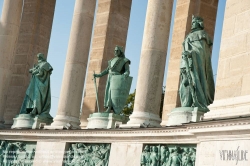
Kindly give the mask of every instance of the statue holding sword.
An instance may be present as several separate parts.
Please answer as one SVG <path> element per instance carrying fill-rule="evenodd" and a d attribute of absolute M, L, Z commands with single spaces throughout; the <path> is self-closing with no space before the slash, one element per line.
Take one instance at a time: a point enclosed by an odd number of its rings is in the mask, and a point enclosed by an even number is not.
<path fill-rule="evenodd" d="M 126 102 L 130 89 L 132 81 L 132 77 L 129 76 L 130 72 L 129 66 L 131 62 L 130 61 L 130 60 L 126 58 L 122 47 L 118 46 L 116 46 L 114 50 L 114 53 L 115 57 L 108 61 L 108 66 L 105 70 L 98 74 L 93 73 L 94 80 L 94 82 L 96 78 L 101 77 L 108 74 L 106 85 L 104 100 L 104 108 L 106 108 L 106 113 L 110 113 L 112 109 L 115 114 L 120 114 Z M 97 107 L 99 107 L 98 100 L 98 95 L 97 98 Z M 97 91 L 97 87 L 96 90 L 96 95 L 98 94 Z M 95 85 L 96 87 L 96 82 Z"/>

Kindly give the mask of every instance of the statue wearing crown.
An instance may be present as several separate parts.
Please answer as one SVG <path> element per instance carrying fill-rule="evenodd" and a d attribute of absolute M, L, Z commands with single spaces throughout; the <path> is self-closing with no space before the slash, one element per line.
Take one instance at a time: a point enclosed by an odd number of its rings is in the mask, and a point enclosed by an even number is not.
<path fill-rule="evenodd" d="M 205 113 L 209 111 L 208 106 L 213 103 L 215 90 L 211 60 L 211 52 L 212 40 L 204 29 L 203 19 L 201 17 L 197 17 L 193 16 L 192 18 L 191 31 L 186 37 L 182 45 L 183 49 L 181 56 L 180 67 L 180 81 L 179 94 L 181 103 L 181 107 L 174 108 L 171 112 L 169 116 L 168 125 L 179 125 L 183 123 L 187 123 L 191 121 L 195 122 L 199 121 L 203 117 Z"/>
<path fill-rule="evenodd" d="M 181 77 L 181 81 L 179 91 L 181 103 L 181 107 L 198 107 L 205 112 L 209 111 L 207 106 L 213 103 L 214 97 L 214 91 L 215 91 L 213 75 L 211 61 L 211 49 L 212 43 L 211 39 L 207 33 L 204 29 L 203 19 L 201 17 L 197 17 L 193 16 L 192 19 L 191 31 L 186 37 L 183 43 L 183 50 L 182 54 L 180 67 Z"/>

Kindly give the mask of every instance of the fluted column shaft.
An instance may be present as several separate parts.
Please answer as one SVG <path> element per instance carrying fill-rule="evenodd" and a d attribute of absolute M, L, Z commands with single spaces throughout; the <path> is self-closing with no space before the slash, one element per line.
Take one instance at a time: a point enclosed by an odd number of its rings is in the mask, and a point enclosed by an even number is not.
<path fill-rule="evenodd" d="M 138 79 L 136 88 L 136 92 L 134 109 L 133 113 L 130 117 L 128 124 L 136 124 L 149 123 L 153 127 L 159 127 L 161 120 L 159 117 L 160 106 L 162 91 L 163 79 L 165 66 L 169 35 L 171 19 L 172 12 L 173 0 L 149 0 L 147 9 L 145 27 L 144 31 L 142 48 L 140 60 Z"/>
<path fill-rule="evenodd" d="M 10 82 L 11 72 L 11 65 L 13 62 L 13 58 L 15 46 L 17 40 L 22 10 L 23 0 L 14 0 L 16 1 L 9 0 L 5 0 L 3 6 L 3 7 L 0 24 L 0 124 L 4 123 L 3 122 L 3 117 L 7 94 L 8 86 Z"/>
<path fill-rule="evenodd" d="M 52 126 L 62 126 L 70 122 L 73 126 L 78 128 L 80 123 L 79 119 L 80 113 L 80 108 L 83 91 L 85 76 L 87 65 L 88 58 L 93 24 L 94 15 L 95 11 L 96 0 L 76 0 L 75 5 L 73 18 L 68 48 L 63 78 L 58 109 L 56 117 L 54 119 Z"/>

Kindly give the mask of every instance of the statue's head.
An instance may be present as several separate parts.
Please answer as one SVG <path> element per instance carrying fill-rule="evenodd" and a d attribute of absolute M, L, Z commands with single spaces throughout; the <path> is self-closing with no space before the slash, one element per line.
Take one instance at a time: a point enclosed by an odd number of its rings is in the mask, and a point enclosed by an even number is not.
<path fill-rule="evenodd" d="M 123 49 L 123 47 L 116 45 L 114 51 L 114 55 L 118 57 L 125 57 Z"/>
<path fill-rule="evenodd" d="M 39 53 L 37 54 L 38 62 L 45 61 L 46 61 L 46 60 L 43 53 Z"/>
<path fill-rule="evenodd" d="M 191 28 L 192 30 L 199 29 L 204 29 L 203 19 L 201 17 L 197 16 L 192 15 L 194 16 L 192 16 L 192 21 Z"/>
<path fill-rule="evenodd" d="M 144 151 L 149 152 L 150 150 L 150 149 L 148 145 L 147 144 L 144 148 Z"/>
<path fill-rule="evenodd" d="M 157 152 L 158 150 L 159 149 L 155 146 L 153 146 L 152 149 L 153 152 Z"/>

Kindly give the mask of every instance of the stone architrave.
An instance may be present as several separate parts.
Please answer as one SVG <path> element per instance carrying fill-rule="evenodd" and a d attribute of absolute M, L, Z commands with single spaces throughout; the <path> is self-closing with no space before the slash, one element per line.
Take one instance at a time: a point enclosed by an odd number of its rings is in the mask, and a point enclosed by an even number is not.
<path fill-rule="evenodd" d="M 11 70 L 13 58 L 13 54 L 15 47 L 18 35 L 20 24 L 21 14 L 22 12 L 23 0 L 17 0 L 13 1 L 9 0 L 5 0 L 3 6 L 3 8 L 0 23 L 0 77 L 0 128 L 3 127 L 4 118 L 4 111 L 6 104 L 6 99 L 12 71 Z"/>
<path fill-rule="evenodd" d="M 94 35 L 92 41 L 92 46 L 90 55 L 90 59 L 88 67 L 87 77 L 85 87 L 84 98 L 82 107 L 81 122 L 81 128 L 85 128 L 87 127 L 89 115 L 97 111 L 96 98 L 96 92 L 93 80 L 93 71 L 99 73 L 105 69 L 106 69 L 109 60 L 114 57 L 114 49 L 116 45 L 123 46 L 124 50 L 125 50 L 128 29 L 130 14 L 132 0 L 98 0 L 98 8 L 96 16 L 96 20 L 94 30 Z M 107 77 L 105 76 L 96 80 L 97 85 L 98 97 L 99 104 L 101 109 L 103 108 L 104 104 L 103 98 L 104 100 L 105 89 Z"/>
<path fill-rule="evenodd" d="M 197 0 L 196 1 L 192 0 L 188 0 L 182 1 L 178 0 L 176 3 L 176 8 L 174 22 L 173 33 L 172 37 L 170 55 L 168 65 L 168 71 L 167 75 L 164 101 L 162 117 L 162 121 L 161 126 L 165 126 L 168 122 L 169 115 L 171 110 L 177 107 L 181 106 L 180 100 L 178 92 L 179 88 L 180 76 L 180 72 L 179 68 L 182 51 L 182 43 L 189 32 L 190 32 L 191 26 L 192 15 L 198 15 L 204 19 L 205 30 L 213 40 L 215 25 L 216 17 L 218 4 L 218 0 L 209 1 Z"/>
<path fill-rule="evenodd" d="M 30 79 L 30 75 L 28 71 L 37 61 L 36 54 L 40 52 L 44 53 L 45 57 L 47 57 L 52 27 L 53 18 L 54 14 L 56 0 L 24 0 L 21 20 L 20 24 L 20 28 L 17 41 L 16 48 L 13 52 L 14 52 L 13 63 L 11 66 L 12 73 L 10 82 L 7 94 L 6 104 L 4 110 L 4 121 L 5 127 L 10 127 L 13 123 L 13 119 L 19 112 L 22 105 L 23 100 L 25 96 L 25 92 L 29 84 Z"/>
<path fill-rule="evenodd" d="M 145 124 L 148 126 L 155 127 L 160 127 L 161 120 L 159 116 L 162 88 L 164 72 L 168 43 L 172 11 L 173 4 L 173 0 L 149 0 L 147 9 L 145 27 L 144 31 L 142 49 L 141 53 L 139 69 L 138 78 L 136 89 L 136 93 L 134 106 L 134 110 L 127 125 L 130 126 L 136 125 L 134 126 Z"/>
<path fill-rule="evenodd" d="M 204 115 L 204 119 L 210 119 L 231 117 L 246 116 L 250 116 L 250 71 L 250 23 L 250 1 L 239 1 L 228 0 L 226 3 L 222 33 L 221 43 L 219 56 L 215 92 L 215 100 L 213 104 L 209 106 L 210 112 Z"/>
<path fill-rule="evenodd" d="M 65 126 L 68 122 L 75 128 L 79 128 L 80 122 L 79 118 L 80 114 L 80 109 L 83 91 L 85 76 L 87 65 L 92 31 L 96 2 L 95 0 L 76 0 L 75 5 L 73 18 L 70 36 L 67 55 L 66 59 L 64 72 L 61 90 L 58 109 L 56 116 L 51 126 Z"/>

